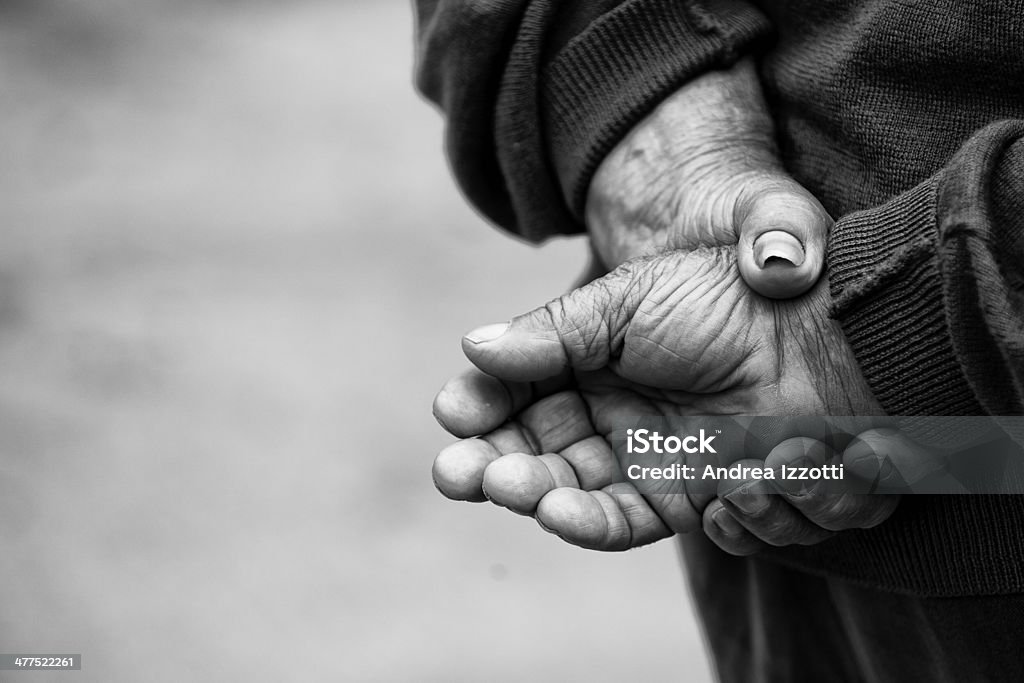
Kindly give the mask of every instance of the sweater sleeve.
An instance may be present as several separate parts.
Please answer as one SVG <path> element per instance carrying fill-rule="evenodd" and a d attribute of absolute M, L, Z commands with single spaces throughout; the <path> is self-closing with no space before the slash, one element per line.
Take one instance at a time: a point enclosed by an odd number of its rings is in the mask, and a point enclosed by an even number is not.
<path fill-rule="evenodd" d="M 742 0 L 417 0 L 417 84 L 422 93 L 440 107 L 446 117 L 446 149 L 456 180 L 471 203 L 494 223 L 531 241 L 582 230 L 583 209 L 589 182 L 601 161 L 634 125 L 685 82 L 708 70 L 727 67 L 754 48 L 771 30 L 763 14 Z"/>
<path fill-rule="evenodd" d="M 974 135 L 939 173 L 879 207 L 841 217 L 833 229 L 826 257 L 835 312 L 852 346 L 868 382 L 887 413 L 900 415 L 1024 415 L 1024 120 L 995 122 Z"/>

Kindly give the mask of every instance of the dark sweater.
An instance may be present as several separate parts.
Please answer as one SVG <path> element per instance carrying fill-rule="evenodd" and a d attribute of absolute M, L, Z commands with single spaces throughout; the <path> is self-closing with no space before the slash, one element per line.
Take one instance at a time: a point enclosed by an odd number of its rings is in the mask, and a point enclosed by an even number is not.
<path fill-rule="evenodd" d="M 495 223 L 530 240 L 583 230 L 581 219 L 589 180 L 602 159 L 632 126 L 688 79 L 755 53 L 787 169 L 837 218 L 826 255 L 835 311 L 872 389 L 888 413 L 907 415 L 1021 415 L 1024 403 L 1024 1 L 765 0 L 756 4 L 729 0 L 419 0 L 418 85 L 448 115 L 447 148 L 456 177 L 470 200 Z M 845 532 L 824 544 L 771 551 L 779 561 L 893 590 L 943 596 L 1024 592 L 1024 498 L 1017 496 L 906 497 L 894 517 L 876 529 Z"/>

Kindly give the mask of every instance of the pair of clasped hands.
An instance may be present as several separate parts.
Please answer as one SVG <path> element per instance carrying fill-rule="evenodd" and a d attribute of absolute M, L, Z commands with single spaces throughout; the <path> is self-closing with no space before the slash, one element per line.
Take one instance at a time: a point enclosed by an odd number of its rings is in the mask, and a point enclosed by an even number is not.
<path fill-rule="evenodd" d="M 605 159 L 590 184 L 585 216 L 595 253 L 614 271 L 509 322 L 481 327 L 463 337 L 463 350 L 475 368 L 448 381 L 435 399 L 434 414 L 445 429 L 461 440 L 440 452 L 432 472 L 436 487 L 450 499 L 494 503 L 535 519 L 546 530 L 575 545 L 598 550 L 624 550 L 700 529 L 724 551 L 742 556 L 770 546 L 817 543 L 844 529 L 874 527 L 893 513 L 898 496 L 836 491 L 817 483 L 793 488 L 761 480 L 719 482 L 717 493 L 671 489 L 640 492 L 624 479 L 608 438 L 634 416 L 739 415 L 882 415 L 838 324 L 828 317 L 830 299 L 823 271 L 825 243 L 833 221 L 816 199 L 783 170 L 774 147 L 772 126 L 752 62 L 744 61 L 727 71 L 708 73 L 671 96 L 631 131 Z M 892 434 L 867 431 L 845 445 L 808 435 L 784 435 L 755 466 L 813 466 L 879 456 Z"/>

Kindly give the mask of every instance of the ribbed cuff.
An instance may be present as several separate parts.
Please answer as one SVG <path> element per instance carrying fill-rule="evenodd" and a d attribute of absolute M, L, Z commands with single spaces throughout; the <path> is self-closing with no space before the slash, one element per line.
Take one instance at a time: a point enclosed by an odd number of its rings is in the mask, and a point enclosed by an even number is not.
<path fill-rule="evenodd" d="M 940 254 L 944 278 L 944 296 L 951 325 L 952 342 L 968 382 L 986 412 L 998 415 L 1020 415 L 1024 409 L 1024 300 L 1021 295 L 1024 289 L 1024 223 L 1021 212 L 1024 208 L 1024 159 L 1009 153 L 1024 137 L 1024 120 L 1009 120 L 993 123 L 975 134 L 948 163 L 937 196 Z"/>
<path fill-rule="evenodd" d="M 833 315 L 839 320 L 870 387 L 887 413 L 899 415 L 973 415 L 983 413 L 963 373 L 954 350 L 944 304 L 943 285 L 937 253 L 938 233 L 936 206 L 939 176 L 935 176 L 882 206 L 841 218 L 832 230 L 827 253 L 827 268 L 834 305 Z"/>
<path fill-rule="evenodd" d="M 541 103 L 548 148 L 565 200 L 577 219 L 582 218 L 589 183 L 600 163 L 631 128 L 673 92 L 695 76 L 710 69 L 728 67 L 770 32 L 769 22 L 758 10 L 739 0 L 714 0 L 701 7 L 691 0 L 629 0 L 593 23 L 588 29 L 567 44 L 547 66 L 542 76 Z"/>

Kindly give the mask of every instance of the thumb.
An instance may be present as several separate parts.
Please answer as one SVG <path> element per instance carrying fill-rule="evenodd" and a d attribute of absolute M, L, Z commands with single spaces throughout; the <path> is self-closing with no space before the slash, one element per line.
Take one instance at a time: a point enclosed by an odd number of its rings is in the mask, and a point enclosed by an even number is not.
<path fill-rule="evenodd" d="M 462 341 L 463 350 L 468 359 L 484 372 L 507 381 L 528 382 L 550 378 L 570 368 L 578 370 L 595 370 L 604 367 L 621 347 L 623 333 L 650 285 L 643 285 L 638 278 L 633 278 L 635 260 L 606 276 L 571 292 L 509 322 L 483 326 L 466 334 Z"/>
<path fill-rule="evenodd" d="M 749 287 L 767 297 L 778 299 L 796 297 L 811 289 L 823 272 L 826 240 L 833 221 L 815 197 L 800 185 L 789 178 L 780 178 L 753 187 L 745 192 L 736 205 L 735 223 L 738 227 L 738 264 L 741 275 Z"/>

